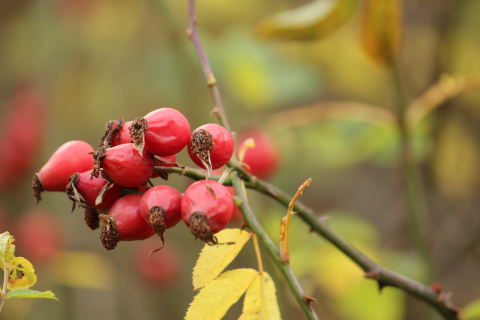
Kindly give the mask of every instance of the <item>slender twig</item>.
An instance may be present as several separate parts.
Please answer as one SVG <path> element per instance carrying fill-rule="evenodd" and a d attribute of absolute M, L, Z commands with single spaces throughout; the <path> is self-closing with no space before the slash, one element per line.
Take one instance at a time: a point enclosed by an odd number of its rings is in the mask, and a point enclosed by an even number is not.
<path fill-rule="evenodd" d="M 433 268 L 430 245 L 428 239 L 427 208 L 425 197 L 425 191 L 422 184 L 422 180 L 413 154 L 411 142 L 411 133 L 408 128 L 406 120 L 407 105 L 404 96 L 402 83 L 398 64 L 395 64 L 390 68 L 394 84 L 395 100 L 397 107 L 397 122 L 400 133 L 401 145 L 400 164 L 404 182 L 403 185 L 405 199 L 415 245 L 421 256 L 422 262 L 427 269 L 425 282 L 432 282 L 432 276 Z"/>
<path fill-rule="evenodd" d="M 186 31 L 193 44 L 195 48 L 203 70 L 206 80 L 211 92 L 214 103 L 214 107 L 213 112 L 216 113 L 222 125 L 230 132 L 230 126 L 224 108 L 218 87 L 216 79 L 213 73 L 204 49 L 198 34 L 196 26 L 197 23 L 195 11 L 195 0 L 189 0 L 188 11 L 189 9 L 189 29 Z"/>
<path fill-rule="evenodd" d="M 0 307 L 0 313 L 2 309 L 5 301 L 6 300 L 7 282 L 9 274 L 9 266 L 5 261 L 4 264 L 4 279 L 3 286 L 1 294 Z"/>
<path fill-rule="evenodd" d="M 446 320 L 457 320 L 459 309 L 450 301 L 449 296 L 443 292 L 439 292 L 422 284 L 400 275 L 382 267 L 377 264 L 334 231 L 328 226 L 324 218 L 317 217 L 312 209 L 297 201 L 295 204 L 294 209 L 301 218 L 311 227 L 312 231 L 317 233 L 323 237 L 331 243 L 358 265 L 365 273 L 366 277 L 377 281 L 380 287 L 390 286 L 398 288 L 415 297 L 427 303 L 437 310 Z M 246 187 L 260 192 L 274 199 L 283 205 L 288 206 L 292 197 L 276 187 L 251 175 L 239 167 L 235 167 L 235 169 L 242 172 L 242 177 L 245 181 Z M 201 180 L 206 178 L 206 174 L 204 171 L 187 167 L 185 170 L 184 175 L 196 180 Z M 162 167 L 157 165 L 155 171 L 161 173 L 175 173 L 182 174 L 183 168 Z M 232 185 L 232 179 L 229 178 L 224 181 L 224 185 Z M 208 179 L 215 180 L 219 180 L 221 176 L 213 175 Z"/>
<path fill-rule="evenodd" d="M 243 214 L 247 222 L 252 230 L 266 248 L 273 260 L 284 276 L 291 290 L 298 302 L 307 319 L 318 319 L 315 313 L 308 304 L 309 298 L 304 296 L 301 288 L 295 276 L 288 263 L 281 263 L 278 250 L 256 219 L 247 203 L 242 181 L 239 177 L 237 172 L 233 172 L 232 180 L 235 181 L 236 194 L 240 196 L 242 203 L 239 207 Z M 192 40 L 204 72 L 207 82 L 212 94 L 212 98 L 215 106 L 213 110 L 217 115 L 222 125 L 230 132 L 230 127 L 224 109 L 216 81 L 196 29 L 195 4 L 195 0 L 189 0 L 189 28 L 187 31 L 188 37 Z M 238 166 L 238 161 L 233 153 L 231 161 Z M 204 179 L 208 178 L 205 175 Z"/>
<path fill-rule="evenodd" d="M 292 270 L 291 270 L 289 262 L 280 262 L 280 253 L 272 241 L 267 235 L 251 210 L 245 198 L 245 195 L 241 185 L 241 180 L 237 172 L 232 173 L 232 180 L 235 191 L 238 197 L 241 201 L 237 205 L 244 217 L 249 227 L 255 234 L 271 256 L 275 264 L 281 272 L 288 284 L 292 293 L 308 319 L 318 319 L 315 313 L 308 304 L 308 299 L 304 294 Z"/>

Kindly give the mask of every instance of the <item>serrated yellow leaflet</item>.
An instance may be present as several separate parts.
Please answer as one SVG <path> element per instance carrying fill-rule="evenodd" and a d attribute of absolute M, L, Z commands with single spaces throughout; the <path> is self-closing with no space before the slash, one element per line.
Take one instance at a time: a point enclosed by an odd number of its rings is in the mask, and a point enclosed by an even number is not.
<path fill-rule="evenodd" d="M 37 276 L 35 275 L 33 265 L 26 259 L 22 257 L 15 257 L 10 260 L 10 266 L 9 273 L 10 271 L 10 276 L 8 280 L 7 288 L 10 290 L 23 289 L 27 289 L 34 285 L 37 280 Z M 19 277 L 17 277 L 17 272 L 21 272 L 22 275 Z M 23 267 L 19 267 L 20 264 Z"/>
<path fill-rule="evenodd" d="M 253 269 L 236 269 L 224 273 L 204 287 L 196 296 L 190 306 L 184 319 L 187 320 L 218 320 L 222 318 L 233 304 L 238 301 L 245 292 L 259 275 L 257 271 Z"/>
<path fill-rule="evenodd" d="M 259 275 L 246 292 L 242 315 L 240 316 L 239 320 L 277 320 L 281 319 L 280 312 L 276 296 L 276 292 L 275 285 L 270 276 L 264 272 L 263 275 Z"/>
<path fill-rule="evenodd" d="M 221 245 L 213 246 L 205 245 L 201 253 L 193 270 L 193 283 L 194 289 L 198 289 L 204 287 L 218 276 L 231 262 L 238 254 L 246 242 L 251 238 L 251 234 L 245 231 L 238 229 L 226 229 L 216 234 L 219 243 L 233 242 L 236 244 L 226 245 Z"/>

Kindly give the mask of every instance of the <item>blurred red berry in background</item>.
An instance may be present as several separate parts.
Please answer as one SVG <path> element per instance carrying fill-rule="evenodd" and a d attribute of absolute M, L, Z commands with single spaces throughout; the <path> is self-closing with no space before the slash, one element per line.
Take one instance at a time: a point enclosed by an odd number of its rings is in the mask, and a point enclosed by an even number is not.
<path fill-rule="evenodd" d="M 22 256 L 34 263 L 45 263 L 51 260 L 60 251 L 65 247 L 65 237 L 61 225 L 54 215 L 41 209 L 33 208 L 25 212 L 16 222 L 12 234 L 16 240 L 15 242 L 16 248 L 16 255 Z"/>
<path fill-rule="evenodd" d="M 2 121 L 0 132 L 0 145 L 2 152 L 0 155 L 0 190 L 4 190 L 13 186 L 19 178 L 29 171 L 41 149 L 44 135 L 46 109 L 44 100 L 40 93 L 30 87 L 19 88 L 8 104 L 6 114 Z"/>
<path fill-rule="evenodd" d="M 246 168 L 251 174 L 256 176 L 261 179 L 269 179 L 276 171 L 280 162 L 280 154 L 275 141 L 265 130 L 258 128 L 251 128 L 241 134 L 236 148 L 240 148 L 245 140 L 253 137 L 256 147 L 247 149 L 243 161 L 250 167 Z"/>

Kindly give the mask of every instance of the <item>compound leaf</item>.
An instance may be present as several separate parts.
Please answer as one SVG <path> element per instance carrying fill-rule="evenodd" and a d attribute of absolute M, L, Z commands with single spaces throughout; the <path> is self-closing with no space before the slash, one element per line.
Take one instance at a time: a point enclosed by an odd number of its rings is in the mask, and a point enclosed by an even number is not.
<path fill-rule="evenodd" d="M 236 269 L 224 273 L 204 287 L 195 297 L 188 310 L 184 320 L 218 320 L 222 318 L 233 304 L 238 301 L 245 292 L 259 275 L 257 271 L 253 269 Z"/>
<path fill-rule="evenodd" d="M 251 237 L 251 233 L 238 229 L 225 229 L 215 235 L 220 243 L 226 243 L 231 242 L 235 244 L 226 244 L 214 246 L 205 245 L 201 253 L 193 270 L 193 284 L 195 290 L 205 286 L 217 277 L 231 262 L 238 254 L 245 244 Z"/>

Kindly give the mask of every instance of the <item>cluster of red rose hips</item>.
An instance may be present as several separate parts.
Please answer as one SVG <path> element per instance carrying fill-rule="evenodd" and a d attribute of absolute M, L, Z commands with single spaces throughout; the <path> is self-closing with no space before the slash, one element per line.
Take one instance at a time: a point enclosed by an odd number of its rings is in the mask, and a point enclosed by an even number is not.
<path fill-rule="evenodd" d="M 188 145 L 188 152 L 192 160 L 199 166 L 210 171 L 224 166 L 230 159 L 234 151 L 234 143 L 230 134 L 224 127 L 212 123 L 201 126 L 191 133 L 188 121 L 179 111 L 169 108 L 161 108 L 130 122 L 125 122 L 121 119 L 108 122 L 106 130 L 96 151 L 87 143 L 82 141 L 70 141 L 61 146 L 34 177 L 31 184 L 38 204 L 42 191 L 65 191 L 73 202 L 73 209 L 77 205 L 85 210 L 85 222 L 92 230 L 97 229 L 102 221 L 101 240 L 104 247 L 108 250 L 114 249 L 119 241 L 144 240 L 156 234 L 164 241 L 165 230 L 176 225 L 182 218 L 194 236 L 210 244 L 216 244 L 218 239 L 213 235 L 225 227 L 232 216 L 234 206 L 230 191 L 220 183 L 210 180 L 198 181 L 189 186 L 183 195 L 170 186 L 160 185 L 147 188 L 148 179 L 159 176 L 154 170 L 155 166 L 178 166 L 175 155 Z M 123 195 L 128 188 L 145 193 Z"/>

